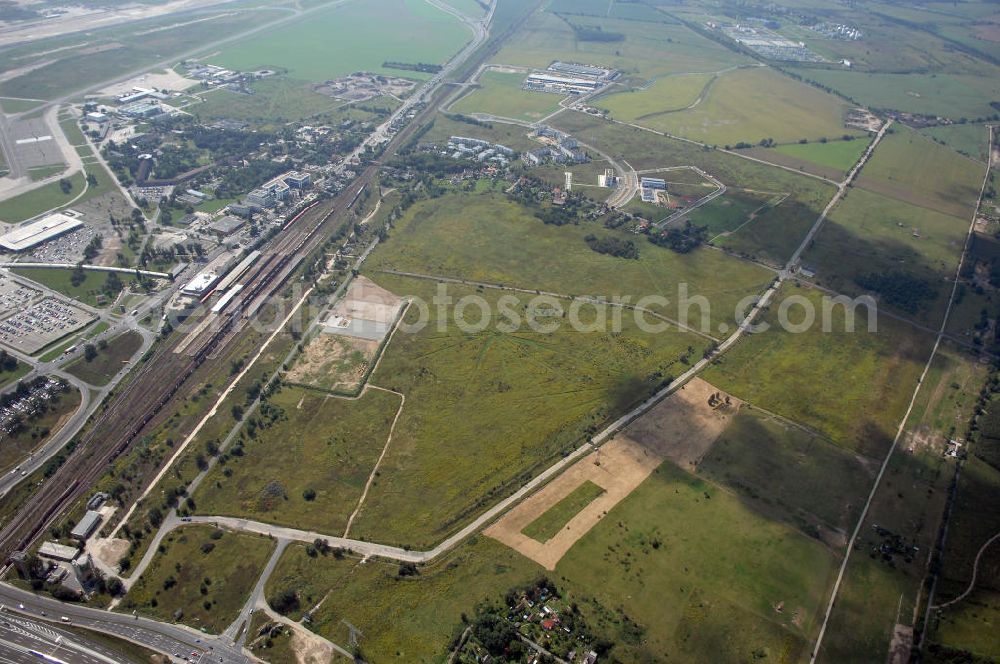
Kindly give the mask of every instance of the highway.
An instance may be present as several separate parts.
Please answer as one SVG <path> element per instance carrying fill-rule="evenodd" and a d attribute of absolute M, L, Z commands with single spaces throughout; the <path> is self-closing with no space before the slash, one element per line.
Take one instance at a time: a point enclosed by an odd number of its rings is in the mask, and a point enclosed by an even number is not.
<path fill-rule="evenodd" d="M 64 616 L 70 619 L 73 625 L 121 638 L 171 656 L 189 656 L 193 653 L 199 653 L 198 662 L 218 662 L 224 664 L 242 664 L 251 661 L 241 650 L 229 641 L 221 637 L 204 634 L 185 626 L 163 623 L 131 615 L 113 613 L 76 604 L 63 603 L 49 598 L 38 596 L 6 584 L 0 584 L 0 602 L 5 608 L 1 618 L 13 623 L 13 619 L 26 618 L 35 623 L 43 623 L 48 620 L 57 623 Z M 73 664 L 81 660 L 71 658 L 67 660 Z M 119 657 L 112 662 L 121 662 Z"/>

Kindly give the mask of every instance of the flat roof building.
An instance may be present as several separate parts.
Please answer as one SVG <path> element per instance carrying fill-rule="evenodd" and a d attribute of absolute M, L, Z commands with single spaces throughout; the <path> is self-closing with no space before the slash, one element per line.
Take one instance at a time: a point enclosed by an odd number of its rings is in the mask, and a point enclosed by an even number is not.
<path fill-rule="evenodd" d="M 60 544 L 57 542 L 49 541 L 42 544 L 38 551 L 38 555 L 48 558 L 61 561 L 72 561 L 80 554 L 77 548 Z"/>
<path fill-rule="evenodd" d="M 182 288 L 182 292 L 187 295 L 200 296 L 207 292 L 217 281 L 219 277 L 215 272 L 210 271 L 206 271 L 198 274 Z"/>
<path fill-rule="evenodd" d="M 11 252 L 21 252 L 84 226 L 81 220 L 62 213 L 49 214 L 40 220 L 24 225 L 10 232 L 0 236 L 0 247 Z"/>
<path fill-rule="evenodd" d="M 236 217 L 226 215 L 208 226 L 209 230 L 221 237 L 227 236 L 239 230 L 246 224 L 246 220 Z"/>
<path fill-rule="evenodd" d="M 658 178 L 642 177 L 640 181 L 640 187 L 645 188 L 663 190 L 667 189 L 666 183 L 664 179 Z"/>
<path fill-rule="evenodd" d="M 84 516 L 70 532 L 70 536 L 79 540 L 86 540 L 94 533 L 101 524 L 102 518 L 99 512 L 92 510 L 88 510 Z"/>

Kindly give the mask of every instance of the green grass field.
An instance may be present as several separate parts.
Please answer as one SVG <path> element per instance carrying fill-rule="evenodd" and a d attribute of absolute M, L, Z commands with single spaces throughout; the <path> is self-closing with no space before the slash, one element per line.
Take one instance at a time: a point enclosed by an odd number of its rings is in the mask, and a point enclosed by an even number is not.
<path fill-rule="evenodd" d="M 952 148 L 961 154 L 985 163 L 988 156 L 989 130 L 983 125 L 971 124 L 955 124 L 922 129 L 921 133 Z"/>
<path fill-rule="evenodd" d="M 625 80 L 636 84 L 671 74 L 718 71 L 731 65 L 749 63 L 747 59 L 679 24 L 645 20 L 626 20 L 593 16 L 572 15 L 565 18 L 582 28 L 600 28 L 605 31 L 624 35 L 624 40 L 611 42 L 582 41 L 578 39 L 568 22 L 547 10 L 532 16 L 490 62 L 544 68 L 555 60 L 598 63 L 622 70 Z M 605 13 L 610 3 L 604 3 Z"/>
<path fill-rule="evenodd" d="M 643 89 L 614 93 L 601 98 L 594 104 L 598 107 L 608 110 L 614 118 L 626 121 L 640 121 L 659 114 L 674 112 L 687 108 L 698 100 L 708 84 L 717 78 L 712 74 L 696 73 L 694 74 L 679 74 L 659 78 Z"/>
<path fill-rule="evenodd" d="M 765 653 L 776 661 L 797 661 L 806 651 L 836 558 L 826 547 L 786 526 L 762 518 L 731 493 L 665 464 L 575 545 L 550 576 L 598 637 L 613 643 L 609 661 L 648 662 L 661 660 L 730 662 L 747 661 L 751 652 Z M 494 541 L 479 535 L 412 576 L 398 577 L 396 565 L 373 560 L 360 566 L 355 558 L 307 557 L 302 546 L 289 549 L 267 587 L 268 596 L 288 587 L 298 591 L 303 609 L 331 593 L 313 617 L 312 629 L 342 644 L 347 637 L 344 619 L 366 633 L 360 647 L 371 661 L 437 662 L 445 657 L 449 640 L 463 629 L 460 618 L 482 600 L 501 601 L 505 592 L 540 575 L 540 567 Z"/>
<path fill-rule="evenodd" d="M 832 444 L 820 434 L 746 406 L 737 416 L 698 465 L 698 475 L 732 489 L 745 499 L 746 504 L 765 517 L 786 522 L 833 546 L 840 546 L 855 523 L 859 510 L 858 498 L 868 490 L 873 479 L 873 466 L 851 452 Z"/>
<path fill-rule="evenodd" d="M 578 312 L 582 326 L 596 326 L 589 332 L 572 330 L 569 316 L 546 316 L 539 321 L 557 323 L 558 331 L 534 331 L 522 318 L 520 327 L 506 328 L 497 317 L 483 331 L 464 331 L 434 305 L 428 312 L 428 325 L 417 333 L 400 330 L 387 348 L 370 382 L 406 394 L 406 402 L 376 480 L 351 532 L 352 536 L 425 548 L 434 544 L 582 442 L 585 437 L 647 395 L 671 375 L 677 375 L 686 368 L 679 358 L 690 351 L 697 357 L 707 345 L 700 337 L 670 329 L 658 333 L 640 331 L 630 314 L 622 317 L 620 333 L 598 330 L 597 313 L 589 306 Z M 437 290 L 434 282 L 377 274 L 371 275 L 386 289 L 430 302 Z M 447 293 L 456 299 L 479 294 L 495 313 L 501 292 L 450 285 Z M 414 325 L 423 315 L 419 306 L 412 306 L 403 322 Z M 520 316 L 533 295 L 527 294 L 511 308 Z M 475 305 L 462 315 L 471 323 L 479 319 L 479 308 Z"/>
<path fill-rule="evenodd" d="M 341 533 L 385 444 L 390 425 L 400 403 L 398 396 L 382 391 L 370 390 L 358 400 L 337 399 L 323 393 L 294 387 L 286 387 L 270 398 L 270 404 L 282 412 L 277 422 L 244 441 L 242 456 L 230 456 L 226 464 L 218 464 L 207 477 L 195 497 L 199 512 L 204 514 L 238 516 L 333 534 Z M 310 490 L 314 492 L 311 500 L 305 497 Z"/>
<path fill-rule="evenodd" d="M 866 292 L 855 279 L 868 275 L 901 272 L 923 280 L 931 289 L 929 296 L 922 300 L 910 302 L 903 300 L 883 303 L 911 317 L 938 324 L 951 289 L 941 282 L 955 273 L 969 221 L 856 188 L 832 211 L 813 244 L 804 255 L 804 261 L 817 269 L 816 281 L 824 286 L 849 295 Z"/>
<path fill-rule="evenodd" d="M 886 136 L 862 171 L 857 182 L 858 186 L 917 205 L 968 220 L 974 211 L 985 172 L 984 165 L 964 157 L 945 147 L 929 140 L 915 131 L 897 124 L 892 135 Z"/>
<path fill-rule="evenodd" d="M 742 141 L 755 145 L 762 139 L 771 138 L 780 143 L 794 142 L 803 138 L 814 140 L 824 137 L 834 137 L 854 132 L 843 127 L 843 115 L 848 105 L 837 98 L 768 69 L 754 68 L 734 70 L 722 75 L 710 86 L 704 99 L 692 108 L 676 112 L 656 113 L 654 103 L 641 100 L 633 104 L 623 98 L 621 110 L 627 115 L 615 119 L 632 122 L 663 132 L 716 145 L 734 145 Z M 676 102 L 670 101 L 660 110 L 667 111 L 676 106 Z"/>
<path fill-rule="evenodd" d="M 74 199 L 83 191 L 86 184 L 83 173 L 78 172 L 67 178 L 72 186 L 69 192 L 65 195 L 61 190 L 59 182 L 53 182 L 0 202 L 0 221 L 11 223 L 20 222 L 67 204 Z"/>
<path fill-rule="evenodd" d="M 169 57 L 201 48 L 218 40 L 220 35 L 234 35 L 251 29 L 265 22 L 286 17 L 289 12 L 274 8 L 253 8 L 247 11 L 233 9 L 214 12 L 198 22 L 181 21 L 175 16 L 166 16 L 95 31 L 85 41 L 73 35 L 33 41 L 5 52 L 0 61 L 5 70 L 23 66 L 33 61 L 44 63 L 42 67 L 0 83 L 0 96 L 30 98 L 51 99 L 76 90 L 86 89 L 118 76 L 123 76 Z M 44 53 L 57 48 L 63 49 L 54 57 Z M 260 39 L 255 34 L 249 41 Z"/>
<path fill-rule="evenodd" d="M 930 350 L 931 336 L 904 323 L 885 317 L 879 317 L 877 333 L 868 333 L 865 308 L 858 308 L 854 332 L 846 332 L 843 308 L 838 306 L 827 316 L 830 332 L 824 332 L 821 293 L 785 285 L 763 319 L 771 326 L 770 330 L 745 337 L 705 373 L 706 380 L 742 399 L 818 430 L 839 445 L 869 456 L 877 456 L 888 446 L 909 401 L 910 394 Z M 804 296 L 816 311 L 816 323 L 803 333 L 786 332 L 780 327 L 777 314 L 782 300 L 792 296 Z M 788 310 L 789 323 L 802 323 L 802 306 L 796 305 Z"/>
<path fill-rule="evenodd" d="M 800 69 L 796 72 L 804 77 L 819 82 L 855 99 L 860 103 L 877 108 L 898 110 L 946 117 L 955 120 L 965 117 L 971 119 L 992 115 L 996 112 L 988 103 L 1000 97 L 1000 82 L 995 76 L 950 74 L 908 74 L 870 73 L 836 70 Z"/>
<path fill-rule="evenodd" d="M 542 543 L 546 542 L 560 532 L 565 525 L 585 507 L 606 491 L 592 482 L 587 480 L 533 521 L 522 530 L 523 534 Z"/>
<path fill-rule="evenodd" d="M 73 285 L 71 281 L 72 273 L 71 269 L 39 268 L 15 268 L 14 273 L 36 282 L 86 304 L 96 307 L 97 297 L 101 293 L 109 273 L 92 270 L 84 270 L 85 279 L 78 285 Z M 119 272 L 118 277 L 127 287 L 135 281 L 134 275 Z"/>
<path fill-rule="evenodd" d="M 277 129 L 289 122 L 300 120 L 342 106 L 344 102 L 313 92 L 308 83 L 283 77 L 273 77 L 255 82 L 252 86 L 255 94 L 247 95 L 219 88 L 200 95 L 201 102 L 186 109 L 202 121 L 207 122 L 222 118 L 240 120 L 262 127 Z"/>
<path fill-rule="evenodd" d="M 870 142 L 861 138 L 849 141 L 839 140 L 830 141 L 826 143 L 816 142 L 806 144 L 792 143 L 778 146 L 775 151 L 790 157 L 810 162 L 846 173 L 853 167 Z"/>
<path fill-rule="evenodd" d="M 134 610 L 164 622 L 177 622 L 218 635 L 235 619 L 254 586 L 274 547 L 270 539 L 259 536 L 217 530 L 208 526 L 195 525 L 179 528 L 163 538 L 164 551 L 160 552 L 131 589 L 120 606 L 120 610 L 128 612 Z M 222 533 L 216 540 L 216 533 Z"/>
<path fill-rule="evenodd" d="M 593 252 L 582 239 L 589 233 L 605 230 L 594 223 L 556 227 L 543 224 L 520 205 L 506 200 L 500 193 L 488 192 L 447 196 L 413 205 L 393 232 L 393 238 L 376 252 L 368 262 L 369 270 L 385 268 L 552 291 L 572 295 L 630 296 L 633 302 L 647 295 L 664 295 L 676 304 L 679 284 L 688 283 L 689 293 L 701 295 L 711 301 L 712 332 L 716 323 L 732 321 L 735 305 L 742 297 L 763 287 L 771 278 L 769 271 L 713 251 L 697 251 L 684 256 L 639 240 L 640 258 L 631 262 Z M 622 238 L 636 238 L 632 233 L 620 232 Z"/>
<path fill-rule="evenodd" d="M 89 362 L 83 357 L 64 368 L 66 371 L 92 385 L 97 386 L 104 386 L 116 375 L 138 350 L 142 344 L 142 336 L 136 332 L 130 331 L 108 341 L 107 347 L 98 351 L 98 356 Z"/>
<path fill-rule="evenodd" d="M 559 109 L 559 102 L 563 97 L 555 94 L 522 90 L 521 86 L 526 75 L 522 73 L 510 73 L 491 70 L 487 70 L 478 78 L 481 88 L 470 93 L 451 106 L 450 111 L 463 114 L 482 113 L 520 120 L 536 121 Z"/>
<path fill-rule="evenodd" d="M 375 0 L 371 2 L 346 4 L 312 14 L 307 20 L 296 22 L 226 48 L 212 61 L 227 67 L 245 70 L 276 68 L 285 70 L 294 78 L 319 82 L 361 70 L 409 78 L 428 79 L 430 74 L 390 69 L 382 66 L 387 61 L 442 64 L 470 38 L 469 32 L 455 17 L 418 0 Z M 415 34 L 423 36 L 418 40 L 412 39 Z"/>
<path fill-rule="evenodd" d="M 636 128 L 605 122 L 588 115 L 577 113 L 561 115 L 554 119 L 554 124 L 614 158 L 627 160 L 630 165 L 638 170 L 680 166 L 698 166 L 731 187 L 767 192 L 788 192 L 790 197 L 732 236 L 718 239 L 717 244 L 737 253 L 778 265 L 784 264 L 836 190 L 834 186 L 780 169 L 759 164 L 715 150 L 706 150 L 693 145 Z"/>

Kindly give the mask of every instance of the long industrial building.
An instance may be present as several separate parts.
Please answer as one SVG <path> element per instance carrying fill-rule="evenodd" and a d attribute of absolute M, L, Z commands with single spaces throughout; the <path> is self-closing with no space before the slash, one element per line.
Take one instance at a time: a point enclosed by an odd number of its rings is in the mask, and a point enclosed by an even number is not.
<path fill-rule="evenodd" d="M 83 226 L 83 222 L 79 219 L 62 213 L 57 213 L 46 216 L 42 219 L 22 226 L 0 237 L 0 247 L 11 252 L 19 252 L 24 251 Z"/>
<path fill-rule="evenodd" d="M 600 82 L 596 80 L 552 75 L 544 73 L 532 73 L 525 80 L 524 87 L 528 89 L 564 93 L 573 93 L 577 94 L 595 91 L 600 86 Z"/>

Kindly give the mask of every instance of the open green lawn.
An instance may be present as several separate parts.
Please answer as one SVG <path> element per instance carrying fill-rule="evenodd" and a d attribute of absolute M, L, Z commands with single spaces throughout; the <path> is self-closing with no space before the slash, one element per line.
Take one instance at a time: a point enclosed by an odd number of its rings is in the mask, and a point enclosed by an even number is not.
<path fill-rule="evenodd" d="M 120 610 L 130 612 L 134 610 L 164 622 L 178 622 L 216 634 L 221 633 L 235 619 L 254 586 L 274 548 L 273 540 L 260 536 L 218 530 L 209 526 L 193 525 L 174 530 L 162 540 L 166 551 L 161 551 L 131 589 L 120 606 Z"/>
<path fill-rule="evenodd" d="M 912 317 L 938 324 L 951 290 L 944 279 L 953 277 L 962 249 L 969 221 L 855 187 L 832 212 L 804 257 L 804 262 L 817 270 L 816 281 L 824 286 L 849 295 L 866 292 L 864 285 L 872 275 L 905 274 L 923 281 L 929 290 L 928 296 L 923 299 L 904 293 L 888 300 L 889 294 L 882 294 L 882 303 Z"/>
<path fill-rule="evenodd" d="M 99 349 L 96 357 L 88 362 L 85 358 L 81 358 L 68 365 L 65 370 L 92 385 L 97 386 L 104 386 L 122 369 L 125 363 L 129 361 L 142 345 L 142 337 L 138 332 L 130 331 L 110 340 L 105 348 Z"/>
<path fill-rule="evenodd" d="M 808 79 L 827 85 L 867 106 L 947 117 L 956 120 L 965 117 L 971 119 L 993 115 L 996 111 L 988 104 L 1000 97 L 1000 79 L 993 75 L 917 74 L 870 73 L 840 70 L 798 69 L 797 73 Z"/>
<path fill-rule="evenodd" d="M 451 111 L 465 114 L 482 113 L 521 120 L 536 121 L 559 109 L 559 101 L 564 98 L 559 95 L 542 92 L 521 90 L 521 86 L 526 74 L 485 70 L 478 80 L 481 87 L 462 98 L 450 107 Z"/>
<path fill-rule="evenodd" d="M 748 221 L 751 214 L 766 204 L 773 197 L 769 196 L 735 190 L 730 191 L 696 210 L 685 217 L 698 225 L 708 227 L 709 237 L 724 233 L 733 231 Z M 706 190 L 707 194 L 713 190 Z"/>
<path fill-rule="evenodd" d="M 985 171 L 984 166 L 924 137 L 920 133 L 897 124 L 894 128 L 894 133 L 885 137 L 861 172 L 857 182 L 858 186 L 920 206 L 969 220 L 975 208 Z"/>
<path fill-rule="evenodd" d="M 675 135 L 715 145 L 733 145 L 743 142 L 755 145 L 762 139 L 771 138 L 780 143 L 794 142 L 803 138 L 814 140 L 824 137 L 835 137 L 854 132 L 843 127 L 843 117 L 848 105 L 838 98 L 765 68 L 750 68 L 731 71 L 720 76 L 710 87 L 700 103 L 688 109 L 669 113 L 656 113 L 652 104 L 642 104 L 643 117 L 623 101 L 626 117 L 613 117 Z M 667 112 L 675 102 L 671 101 L 661 109 Z"/>
<path fill-rule="evenodd" d="M 283 68 L 293 77 L 314 82 L 320 82 L 360 70 L 410 78 L 429 78 L 430 74 L 386 68 L 382 66 L 385 61 L 442 64 L 470 39 L 469 31 L 453 16 L 419 0 L 374 0 L 363 3 L 349 3 L 312 14 L 306 20 L 298 21 L 225 48 L 213 61 L 224 66 L 244 70 L 267 68 Z"/>
<path fill-rule="evenodd" d="M 697 73 L 672 75 L 657 79 L 644 88 L 622 92 L 616 92 L 601 98 L 594 105 L 607 110 L 617 119 L 634 122 L 644 120 L 661 114 L 679 111 L 687 108 L 698 100 L 709 83 L 715 81 L 717 77 L 713 74 Z"/>
<path fill-rule="evenodd" d="M 542 543 L 546 542 L 560 532 L 565 525 L 585 507 L 605 492 L 603 488 L 587 480 L 537 518 L 522 530 L 523 534 Z"/>
<path fill-rule="evenodd" d="M 819 142 L 813 142 L 806 144 L 793 143 L 778 146 L 775 151 L 790 157 L 807 161 L 834 169 L 845 173 L 853 167 L 869 144 L 869 140 L 861 139 L 855 139 L 850 141 L 834 140 L 825 143 Z"/>
<path fill-rule="evenodd" d="M 80 171 L 67 178 L 72 186 L 68 193 L 64 194 L 61 189 L 58 181 L 50 183 L 14 197 L 0 202 L 0 221 L 11 223 L 20 222 L 67 204 L 77 197 L 83 190 L 86 184 L 84 176 Z"/>
<path fill-rule="evenodd" d="M 830 332 L 823 331 L 823 305 L 818 291 L 786 285 L 778 294 L 763 320 L 771 326 L 769 330 L 745 337 L 704 374 L 706 380 L 742 399 L 818 430 L 839 445 L 869 456 L 877 456 L 884 451 L 893 437 L 930 349 L 932 336 L 894 319 L 880 316 L 875 334 L 868 331 L 865 307 L 858 307 L 854 332 L 846 332 L 843 308 L 837 306 L 828 317 Z M 779 326 L 778 313 L 782 300 L 792 296 L 805 297 L 816 312 L 815 324 L 799 334 L 784 330 Z M 803 306 L 797 304 L 787 309 L 788 321 L 797 325 L 803 321 Z"/>
<path fill-rule="evenodd" d="M 731 493 L 665 464 L 577 543 L 549 576 L 571 604 L 575 604 L 594 633 L 614 644 L 608 661 L 649 662 L 662 660 L 728 662 L 749 661 L 751 652 L 765 653 L 776 661 L 800 661 L 817 626 L 817 612 L 824 600 L 836 556 L 817 541 L 760 516 Z M 449 640 L 463 629 L 460 618 L 482 600 L 501 601 L 508 588 L 530 581 L 542 573 L 535 564 L 488 538 L 477 536 L 410 577 L 397 576 L 398 565 L 372 560 L 360 566 L 355 558 L 307 557 L 302 546 L 289 548 L 267 586 L 268 597 L 287 588 L 298 590 L 302 609 L 330 593 L 314 616 L 311 628 L 341 644 L 346 641 L 345 619 L 365 633 L 360 647 L 370 661 L 438 662 L 446 655 Z"/>
<path fill-rule="evenodd" d="M 66 170 L 66 164 L 56 164 L 52 165 L 29 168 L 27 172 L 29 177 L 32 181 L 39 181 L 58 174 Z"/>
<path fill-rule="evenodd" d="M 49 409 L 42 415 L 25 423 L 24 428 L 12 434 L 4 434 L 0 441 L 0 473 L 6 472 L 23 461 L 27 454 L 42 445 L 51 433 L 55 433 L 62 422 L 78 409 L 81 401 L 80 392 L 71 386 L 67 391 L 58 395 L 57 399 L 49 402 Z"/>
<path fill-rule="evenodd" d="M 989 131 L 986 126 L 977 124 L 954 124 L 927 128 L 922 130 L 921 133 L 945 144 L 961 154 L 985 163 L 988 155 Z"/>
<path fill-rule="evenodd" d="M 416 333 L 401 329 L 388 346 L 370 382 L 406 394 L 406 401 L 381 468 L 350 534 L 356 537 L 423 548 L 432 546 L 579 443 L 687 367 L 679 360 L 686 352 L 699 357 L 707 343 L 700 337 L 671 328 L 658 333 L 640 331 L 629 312 L 622 319 L 620 333 L 607 332 L 591 306 L 579 310 L 579 321 L 594 331 L 573 331 L 570 316 L 548 315 L 538 321 L 557 324 L 556 331 L 534 331 L 521 317 L 521 325 L 512 329 L 495 317 L 483 331 L 463 331 L 446 310 L 442 316 L 435 304 L 426 312 L 428 325 Z M 393 292 L 430 302 L 437 290 L 434 282 L 374 273 L 373 278 Z M 493 312 L 499 312 L 500 291 L 449 285 L 447 293 L 456 299 L 479 294 Z M 412 305 L 403 322 L 414 325 L 423 314 L 420 305 Z M 520 301 L 509 305 L 519 317 L 533 296 L 526 293 Z M 474 305 L 462 314 L 469 323 L 478 321 L 480 308 Z"/>
<path fill-rule="evenodd" d="M 647 295 L 664 295 L 676 305 L 679 286 L 687 283 L 690 295 L 702 295 L 710 300 L 712 323 L 732 322 L 736 303 L 747 294 L 756 292 L 772 279 L 769 271 L 714 251 L 703 250 L 683 255 L 655 246 L 628 232 L 616 233 L 639 243 L 639 259 L 632 261 L 594 253 L 582 239 L 591 232 L 610 233 L 595 223 L 557 227 L 543 224 L 526 209 L 493 191 L 469 194 L 454 194 L 414 204 L 394 230 L 391 238 L 367 261 L 369 272 L 384 268 L 560 292 L 569 295 L 630 296 L 633 303 Z"/>
<path fill-rule="evenodd" d="M 86 304 L 95 306 L 110 273 L 93 270 L 84 270 L 85 279 L 78 285 L 74 285 L 71 280 L 72 274 L 72 269 L 50 268 L 17 268 L 13 270 L 16 274 L 36 282 Z M 127 287 L 135 281 L 133 274 L 119 273 L 117 275 L 123 284 Z"/>
<path fill-rule="evenodd" d="M 358 400 L 334 398 L 325 393 L 286 386 L 270 398 L 269 408 L 277 409 L 276 423 L 260 428 L 241 445 L 242 455 L 230 455 L 226 463 L 216 465 L 195 496 L 199 512 L 204 514 L 238 516 L 332 534 L 341 534 L 372 470 L 385 445 L 390 425 L 400 403 L 398 395 L 371 389 Z"/>

